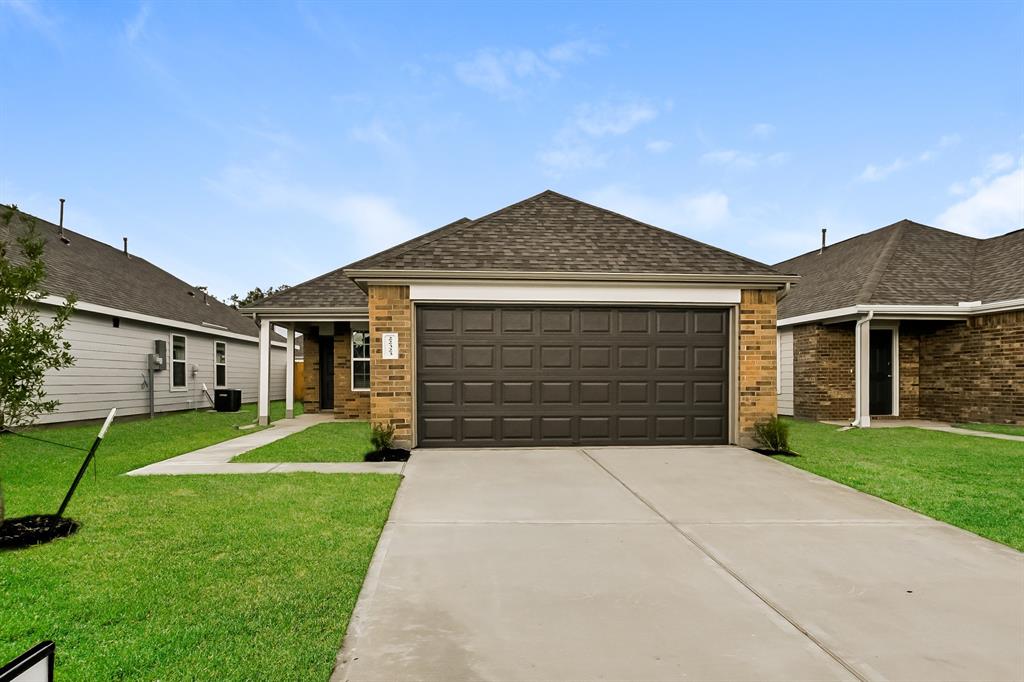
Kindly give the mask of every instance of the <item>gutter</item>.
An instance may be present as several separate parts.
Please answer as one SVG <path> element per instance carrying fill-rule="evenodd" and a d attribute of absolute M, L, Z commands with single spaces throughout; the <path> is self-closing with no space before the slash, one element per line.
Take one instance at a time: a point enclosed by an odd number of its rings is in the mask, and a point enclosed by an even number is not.
<path fill-rule="evenodd" d="M 943 319 L 965 319 L 971 316 L 1024 309 L 1024 298 L 984 303 L 976 302 L 964 302 L 952 305 L 857 305 L 827 310 L 819 312 L 779 319 L 776 326 L 782 327 L 816 321 L 853 317 L 873 312 L 881 317 L 905 318 L 912 317 Z"/>

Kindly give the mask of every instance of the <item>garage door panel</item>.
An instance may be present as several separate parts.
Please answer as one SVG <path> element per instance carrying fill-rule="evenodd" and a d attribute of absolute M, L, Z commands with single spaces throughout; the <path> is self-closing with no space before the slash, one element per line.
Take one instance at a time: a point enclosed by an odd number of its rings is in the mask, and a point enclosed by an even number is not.
<path fill-rule="evenodd" d="M 634 443 L 638 444 L 725 443 L 728 437 L 728 310 L 712 309 L 618 307 L 435 305 L 417 306 L 417 410 L 420 446 L 475 446 Z"/>

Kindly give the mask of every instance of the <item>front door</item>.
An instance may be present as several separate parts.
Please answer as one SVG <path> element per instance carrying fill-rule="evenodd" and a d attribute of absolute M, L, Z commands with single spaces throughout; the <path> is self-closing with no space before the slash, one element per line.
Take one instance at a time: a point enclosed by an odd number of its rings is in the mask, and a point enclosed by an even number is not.
<path fill-rule="evenodd" d="M 334 338 L 330 336 L 319 336 L 319 368 L 320 390 L 320 410 L 333 410 L 334 406 Z"/>
<path fill-rule="evenodd" d="M 869 392 L 869 409 L 871 415 L 891 415 L 893 411 L 893 329 L 877 329 L 870 332 Z"/>

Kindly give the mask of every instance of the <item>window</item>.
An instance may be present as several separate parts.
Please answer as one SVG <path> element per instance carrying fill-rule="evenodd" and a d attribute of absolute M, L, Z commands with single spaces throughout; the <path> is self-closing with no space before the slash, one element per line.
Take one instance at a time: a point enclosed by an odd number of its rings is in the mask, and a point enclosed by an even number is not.
<path fill-rule="evenodd" d="M 215 387 L 224 387 L 226 384 L 226 343 L 217 341 L 215 344 Z"/>
<path fill-rule="evenodd" d="M 186 337 L 183 335 L 172 334 L 171 339 L 171 390 L 185 390 L 187 384 L 186 363 Z"/>
<path fill-rule="evenodd" d="M 353 327 L 351 335 L 351 349 L 352 389 L 357 391 L 370 389 L 370 357 L 369 334 L 368 329 L 358 329 Z"/>

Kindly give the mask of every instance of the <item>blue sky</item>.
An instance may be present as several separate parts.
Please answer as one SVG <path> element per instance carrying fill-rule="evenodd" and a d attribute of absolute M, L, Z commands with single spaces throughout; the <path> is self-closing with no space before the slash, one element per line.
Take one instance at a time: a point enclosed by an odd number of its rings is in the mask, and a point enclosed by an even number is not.
<path fill-rule="evenodd" d="M 1024 226 L 1024 2 L 866 3 L 569 4 L 67 3 L 0 0 L 0 201 L 55 220 L 58 196 L 68 198 L 66 225 L 118 246 L 126 234 L 133 251 L 220 296 L 270 284 L 294 284 L 464 215 L 474 218 L 549 187 L 766 262 L 775 262 L 815 247 L 825 225 L 832 241 L 907 218 L 969 234 L 994 235 Z"/>

